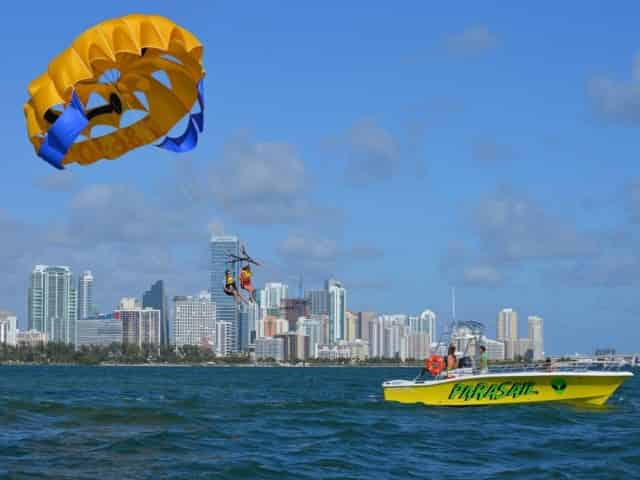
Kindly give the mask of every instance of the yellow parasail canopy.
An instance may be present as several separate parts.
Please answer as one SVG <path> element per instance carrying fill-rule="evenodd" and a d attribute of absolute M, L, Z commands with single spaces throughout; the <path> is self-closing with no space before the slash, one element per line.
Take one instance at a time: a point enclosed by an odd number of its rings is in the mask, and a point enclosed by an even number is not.
<path fill-rule="evenodd" d="M 31 82 L 28 88 L 30 96 L 24 107 L 28 136 L 38 154 L 57 168 L 75 162 L 86 165 L 101 159 L 115 159 L 131 150 L 158 140 L 166 135 L 176 123 L 191 112 L 197 99 L 203 109 L 202 81 L 205 73 L 202 63 L 203 46 L 193 34 L 162 16 L 134 14 L 102 22 L 87 30 L 74 40 L 71 46 L 51 61 L 46 72 Z M 203 119 L 201 112 L 191 116 L 187 133 L 180 138 L 168 138 L 159 146 L 178 152 L 193 148 L 197 142 L 196 126 L 201 132 Z M 123 114 L 130 110 L 140 111 L 139 119 L 132 124 L 122 125 Z M 94 126 L 109 126 L 115 130 L 101 136 L 93 136 Z M 99 98 L 101 104 L 93 108 L 87 108 L 87 104 Z"/>

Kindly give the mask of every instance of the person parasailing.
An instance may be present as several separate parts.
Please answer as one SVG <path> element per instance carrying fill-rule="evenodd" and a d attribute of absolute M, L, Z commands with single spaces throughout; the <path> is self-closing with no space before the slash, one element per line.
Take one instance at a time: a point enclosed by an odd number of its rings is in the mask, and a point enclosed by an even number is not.
<path fill-rule="evenodd" d="M 251 282 L 252 273 L 250 264 L 248 263 L 242 267 L 240 273 L 240 283 L 241 289 L 246 290 L 249 294 L 249 298 L 252 303 L 255 303 L 256 301 L 254 294 L 254 289 Z"/>
<path fill-rule="evenodd" d="M 241 289 L 246 290 L 249 294 L 249 298 L 252 303 L 256 303 L 254 292 L 254 288 L 251 281 L 252 275 L 251 264 L 258 266 L 262 265 L 247 254 L 246 248 L 243 245 L 241 249 L 241 254 L 240 256 L 232 254 L 229 255 L 230 260 L 229 261 L 232 265 L 236 263 L 241 263 L 245 264 L 241 267 L 240 274 L 240 283 Z"/>
<path fill-rule="evenodd" d="M 235 279 L 231 271 L 227 269 L 225 272 L 225 278 L 224 293 L 230 296 L 233 296 L 237 304 L 241 302 L 248 304 L 248 302 L 238 291 L 236 284 Z"/>

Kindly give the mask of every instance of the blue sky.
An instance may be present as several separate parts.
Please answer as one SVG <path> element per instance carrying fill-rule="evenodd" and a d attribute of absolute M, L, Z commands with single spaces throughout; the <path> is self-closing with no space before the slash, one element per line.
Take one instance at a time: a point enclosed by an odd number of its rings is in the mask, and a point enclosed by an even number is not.
<path fill-rule="evenodd" d="M 207 245 L 211 232 L 237 233 L 266 265 L 257 273 L 257 282 L 282 280 L 295 285 L 300 274 L 307 288 L 318 286 L 330 274 L 342 279 L 349 291 L 349 307 L 388 313 L 416 313 L 431 307 L 443 322 L 450 317 L 450 286 L 456 285 L 458 318 L 483 321 L 493 333 L 498 309 L 511 306 L 519 311 L 521 335 L 526 335 L 526 315 L 536 314 L 544 317 L 547 352 L 591 351 L 596 346 L 614 346 L 624 351 L 640 350 L 640 241 L 640 168 L 637 160 L 640 95 L 640 43 L 636 26 L 640 5 L 621 1 L 614 10 L 603 2 L 581 2 L 579 10 L 569 3 L 543 2 L 524 6 L 502 2 L 462 2 L 453 4 L 345 2 L 104 2 L 99 5 L 77 1 L 64 4 L 16 2 L 4 9 L 2 90 L 4 113 L 0 118 L 2 201 L 0 208 L 0 265 L 5 274 L 0 284 L 0 307 L 16 310 L 24 322 L 28 274 L 35 263 L 62 264 L 95 271 L 97 303 L 106 311 L 122 296 L 141 294 L 153 280 L 164 277 L 172 295 L 207 289 Z M 22 110 L 28 83 L 83 30 L 105 19 L 135 12 L 163 14 L 194 33 L 205 44 L 207 127 L 196 152 L 177 156 L 148 146 L 119 159 L 57 172 L 36 157 L 27 139 Z"/>

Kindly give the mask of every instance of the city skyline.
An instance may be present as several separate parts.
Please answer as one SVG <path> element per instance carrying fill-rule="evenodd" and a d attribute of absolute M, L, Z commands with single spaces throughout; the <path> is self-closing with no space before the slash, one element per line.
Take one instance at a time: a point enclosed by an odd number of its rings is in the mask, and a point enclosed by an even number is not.
<path fill-rule="evenodd" d="M 345 341 L 363 340 L 369 343 L 371 332 L 367 325 L 374 319 L 385 322 L 390 318 L 403 318 L 401 324 L 406 327 L 409 334 L 425 331 L 429 333 L 428 339 L 419 341 L 431 346 L 442 339 L 436 336 L 437 325 L 435 312 L 428 309 L 417 315 L 357 312 L 348 308 L 346 302 L 346 290 L 337 279 L 329 278 L 324 282 L 325 290 L 298 291 L 304 295 L 304 300 L 293 298 L 288 294 L 288 285 L 282 282 L 269 282 L 257 290 L 258 303 L 246 307 L 236 307 L 236 326 L 214 314 L 212 322 L 224 322 L 228 338 L 223 341 L 231 346 L 225 350 L 229 353 L 248 351 L 249 346 L 255 344 L 257 337 L 274 335 L 308 329 L 307 325 L 287 316 L 297 301 L 305 307 L 295 315 L 300 319 L 307 317 L 313 322 L 313 318 L 326 317 L 326 338 L 322 345 L 337 345 Z M 31 274 L 31 285 L 28 295 L 32 317 L 29 321 L 29 330 L 37 330 L 41 323 L 49 341 L 58 341 L 73 338 L 69 343 L 87 344 L 76 339 L 75 335 L 80 335 L 79 329 L 71 333 L 76 327 L 71 328 L 65 337 L 55 328 L 47 325 L 41 306 L 52 303 L 46 297 L 67 298 L 68 308 L 77 308 L 77 321 L 81 320 L 80 306 L 75 303 L 77 293 L 72 286 L 74 279 L 72 270 L 65 266 L 50 267 L 45 265 L 36 265 Z M 519 338 L 521 328 L 518 321 L 518 312 L 512 308 L 503 308 L 497 313 L 496 330 L 497 341 L 504 343 L 504 356 L 507 360 L 525 356 L 530 349 L 532 358 L 538 360 L 545 354 L 543 336 L 543 319 L 536 314 L 527 316 L 527 338 Z M 125 302 L 130 310 L 152 308 L 147 303 L 159 302 L 166 309 L 166 299 L 163 280 L 158 280 L 140 296 L 142 301 L 134 297 L 121 298 L 120 305 L 111 311 L 118 318 Z M 158 331 L 159 338 L 158 345 L 166 345 L 162 332 L 164 328 L 173 332 L 167 341 L 172 345 L 188 343 L 176 340 L 177 313 L 167 317 L 165 328 L 163 309 L 159 308 L 158 327 L 147 327 Z M 93 294 L 93 277 L 90 270 L 84 270 L 78 277 L 78 292 L 85 288 L 85 308 L 93 309 L 91 301 Z M 279 330 L 267 335 L 261 323 L 271 312 L 283 320 L 287 326 L 285 330 Z M 229 248 L 228 242 L 232 241 L 232 250 L 240 248 L 237 237 L 224 237 L 224 251 Z M 174 310 L 178 300 L 187 301 L 204 297 L 202 291 L 197 297 L 179 296 L 174 298 Z M 213 348 L 218 338 L 218 334 L 213 327 L 207 337 Z M 336 309 L 336 298 L 339 309 L 344 309 L 344 320 L 331 311 Z M 450 323 L 446 318 L 441 320 L 441 331 L 447 330 Z M 212 260 L 217 255 L 219 264 L 220 253 L 212 243 Z M 343 334 L 336 335 L 336 326 L 341 320 Z M 112 314 L 92 316 L 92 320 L 103 319 Z M 214 264 L 208 278 L 210 283 L 214 277 L 211 273 L 217 268 Z M 410 351 L 426 352 L 420 346 Z M 381 338 L 374 339 L 372 348 L 376 349 L 375 342 Z M 211 300 L 214 312 L 216 311 L 215 302 Z M 365 322 L 362 315 L 371 316 Z M 489 346 L 494 341 L 486 337 Z M 207 298 L 212 298 L 211 293 L 207 293 Z M 322 314 L 313 314 L 314 309 Z M 321 346 L 312 344 L 313 349 Z M 75 324 L 76 318 L 68 324 Z M 190 336 L 188 331 L 182 335 Z M 451 319 L 454 314 L 452 305 Z M 123 333 L 123 342 L 127 334 Z"/>
<path fill-rule="evenodd" d="M 137 149 L 114 161 L 56 171 L 37 158 L 27 139 L 21 113 L 29 82 L 40 75 L 50 60 L 91 24 L 129 12 L 129 3 L 119 0 L 98 7 L 71 0 L 64 16 L 54 4 L 42 4 L 36 19 L 29 5 L 17 2 L 7 7 L 7 38 L 28 46 L 29 55 L 10 55 L 6 68 L 13 73 L 0 79 L 10 114 L 0 119 L 7 159 L 3 164 L 0 265 L 7 273 L 0 283 L 0 306 L 15 311 L 21 323 L 27 316 L 23 293 L 27 273 L 35 264 L 68 265 L 76 273 L 90 268 L 102 293 L 93 302 L 103 310 L 128 292 L 140 292 L 161 277 L 170 295 L 199 291 L 208 269 L 204 236 L 236 233 L 265 266 L 255 272 L 256 284 L 274 280 L 319 287 L 332 276 L 349 286 L 349 304 L 357 311 L 418 312 L 427 306 L 442 315 L 448 312 L 450 286 L 457 286 L 459 318 L 482 320 L 493 328 L 495 313 L 508 304 L 520 312 L 535 312 L 546 320 L 545 334 L 550 351 L 587 351 L 604 344 L 631 351 L 638 336 L 640 246 L 640 171 L 635 161 L 637 117 L 634 34 L 637 5 L 620 6 L 615 30 L 593 19 L 601 17 L 601 5 L 588 2 L 578 10 L 565 3 L 552 16 L 539 4 L 527 9 L 470 3 L 463 16 L 453 5 L 410 2 L 399 12 L 389 4 L 362 9 L 352 5 L 254 5 L 249 13 L 235 4 L 197 6 L 161 0 L 148 7 L 193 31 L 202 42 L 206 75 L 206 101 L 216 106 L 196 149 L 187 155 L 175 155 L 152 148 Z M 46 48 L 33 47 L 29 29 L 46 32 L 53 18 L 67 26 Z M 524 27 L 533 17 L 545 21 L 544 36 Z M 566 18 L 572 18 L 573 35 L 566 32 Z M 323 26 L 333 25 L 328 37 Z"/>
<path fill-rule="evenodd" d="M 323 290 L 298 290 L 299 299 L 291 296 L 287 283 L 268 282 L 256 291 L 256 303 L 233 303 L 233 318 L 228 310 L 219 317 L 213 293 L 217 282 L 223 283 L 226 269 L 240 270 L 238 264 L 228 259 L 240 251 L 240 240 L 234 236 L 213 236 L 210 241 L 209 292 L 202 291 L 196 296 L 175 296 L 173 300 L 173 316 L 169 314 L 163 280 L 157 280 L 140 298 L 124 296 L 110 313 L 87 315 L 86 311 L 93 311 L 93 276 L 89 270 L 82 271 L 78 278 L 79 305 L 72 287 L 74 280 L 70 267 L 36 265 L 31 274 L 31 285 L 28 291 L 29 309 L 29 332 L 21 332 L 16 329 L 15 315 L 3 321 L 2 332 L 3 343 L 16 344 L 18 337 L 37 342 L 35 335 L 41 332 L 45 341 L 72 343 L 75 347 L 119 343 L 180 349 L 186 346 L 195 346 L 223 355 L 253 353 L 256 359 L 274 358 L 280 361 L 303 361 L 309 358 L 362 360 L 380 358 L 412 359 L 425 358 L 434 353 L 444 354 L 448 344 L 456 345 L 461 354 L 477 355 L 478 340 L 485 345 L 491 360 L 516 360 L 522 358 L 539 361 L 544 357 L 543 318 L 531 314 L 527 320 L 527 338 L 519 338 L 518 312 L 511 308 L 504 308 L 498 312 L 496 323 L 496 340 L 489 338 L 484 326 L 479 334 L 472 331 L 474 322 L 460 322 L 455 315 L 455 293 L 452 289 L 451 319 L 441 328 L 442 336 L 437 336 L 437 315 L 427 308 L 418 315 L 353 312 L 347 305 L 347 290 L 339 280 L 332 278 L 325 280 Z M 58 303 L 78 316 L 60 324 Z"/>

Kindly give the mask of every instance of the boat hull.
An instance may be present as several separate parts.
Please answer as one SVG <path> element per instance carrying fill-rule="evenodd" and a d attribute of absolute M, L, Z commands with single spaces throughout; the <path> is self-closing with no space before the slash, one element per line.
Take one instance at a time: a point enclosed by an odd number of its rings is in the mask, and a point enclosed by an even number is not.
<path fill-rule="evenodd" d="M 407 403 L 422 403 L 427 405 L 450 406 L 491 405 L 550 402 L 565 402 L 589 405 L 603 405 L 622 383 L 634 375 L 629 372 L 532 372 L 530 373 L 496 374 L 477 375 L 421 382 L 415 381 L 394 380 L 383 384 L 384 396 L 385 400 Z"/>

